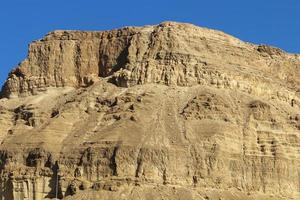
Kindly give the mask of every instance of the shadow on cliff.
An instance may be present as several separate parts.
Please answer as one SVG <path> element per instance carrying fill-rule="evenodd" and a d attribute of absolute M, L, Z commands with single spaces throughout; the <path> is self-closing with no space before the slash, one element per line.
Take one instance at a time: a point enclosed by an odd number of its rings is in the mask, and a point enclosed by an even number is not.
<path fill-rule="evenodd" d="M 59 169 L 58 162 L 56 161 L 54 165 L 51 167 L 53 174 L 49 182 L 49 186 L 51 189 L 50 191 L 45 198 L 55 198 L 62 199 L 63 197 L 63 196 L 60 185 L 60 178 L 59 173 L 58 175 Z"/>
<path fill-rule="evenodd" d="M 109 56 L 107 55 L 101 55 L 101 59 L 99 61 L 99 77 L 105 77 L 113 75 L 114 73 L 118 71 L 122 68 L 129 62 L 128 57 L 129 53 L 128 51 L 128 47 L 125 47 L 120 53 L 116 59 L 116 63 L 113 65 L 112 66 L 109 60 Z M 101 51 L 100 54 L 102 54 Z"/>

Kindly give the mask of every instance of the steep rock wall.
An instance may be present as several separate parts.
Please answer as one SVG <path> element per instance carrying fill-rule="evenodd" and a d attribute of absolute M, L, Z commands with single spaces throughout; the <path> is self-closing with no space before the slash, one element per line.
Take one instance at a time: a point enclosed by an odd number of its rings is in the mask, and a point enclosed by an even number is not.
<path fill-rule="evenodd" d="M 28 58 L 10 73 L 9 77 L 2 90 L 2 96 L 8 97 L 30 95 L 45 90 L 49 87 L 57 87 L 70 86 L 74 87 L 87 86 L 98 80 L 98 77 L 109 77 L 115 85 L 126 87 L 138 84 L 151 83 L 159 83 L 168 85 L 191 86 L 207 81 L 204 77 L 210 74 L 211 69 L 221 67 L 232 73 L 248 68 L 259 71 L 262 75 L 271 73 L 280 80 L 287 80 L 290 85 L 297 86 L 299 73 L 300 60 L 298 55 L 289 55 L 279 49 L 263 45 L 257 46 L 245 43 L 233 37 L 220 32 L 190 25 L 171 22 L 166 22 L 157 26 L 137 27 L 130 27 L 112 31 L 94 32 L 66 31 L 57 31 L 50 33 L 43 39 L 33 42 L 29 47 Z"/>

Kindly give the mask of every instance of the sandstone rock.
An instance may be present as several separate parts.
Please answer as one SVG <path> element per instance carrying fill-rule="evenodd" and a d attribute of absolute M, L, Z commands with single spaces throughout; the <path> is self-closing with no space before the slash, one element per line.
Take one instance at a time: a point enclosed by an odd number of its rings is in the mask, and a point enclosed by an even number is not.
<path fill-rule="evenodd" d="M 109 31 L 97 32 L 71 31 L 55 31 L 30 45 L 28 58 L 10 73 L 1 93 L 0 106 L 0 198 L 5 200 L 16 199 L 44 199 L 56 197 L 70 199 L 253 199 L 300 199 L 300 103 L 299 94 L 300 56 L 287 53 L 277 48 L 264 45 L 255 45 L 243 42 L 222 32 L 175 22 L 165 22 L 156 26 L 132 27 Z"/>
<path fill-rule="evenodd" d="M 49 34 L 43 39 L 33 42 L 29 48 L 28 58 L 12 71 L 3 89 L 3 96 L 9 97 L 33 94 L 45 90 L 49 87 L 59 87 L 68 86 L 77 87 L 90 85 L 101 77 L 110 77 L 111 82 L 119 86 L 127 87 L 138 84 L 151 83 L 159 83 L 169 85 L 189 86 L 207 82 L 224 87 L 232 85 L 232 76 L 240 75 L 239 82 L 246 78 L 244 73 L 239 72 L 246 68 L 259 71 L 263 77 L 272 72 L 275 77 L 283 80 L 287 79 L 291 82 L 299 83 L 297 79 L 291 79 L 300 73 L 296 69 L 299 64 L 299 59 L 295 56 L 286 54 L 280 49 L 264 45 L 256 46 L 241 41 L 224 33 L 194 26 L 189 24 L 183 24 L 171 22 L 166 22 L 157 26 L 137 27 L 129 27 L 113 31 L 95 32 L 63 31 L 55 31 Z M 290 67 L 297 73 L 291 73 Z M 222 65 L 222 73 L 218 67 Z M 272 56 L 266 58 L 265 55 Z"/>

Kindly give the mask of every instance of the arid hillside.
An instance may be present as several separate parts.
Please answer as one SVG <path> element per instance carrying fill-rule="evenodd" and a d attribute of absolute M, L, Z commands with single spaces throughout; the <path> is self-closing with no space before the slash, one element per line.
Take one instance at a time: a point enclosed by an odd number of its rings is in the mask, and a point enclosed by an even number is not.
<path fill-rule="evenodd" d="M 222 32 L 176 22 L 165 22 L 155 26 L 127 27 L 117 30 L 93 32 L 77 31 L 55 31 L 30 44 L 27 58 L 9 74 L 0 94 L 0 200 L 38 200 L 55 198 L 81 200 L 120 200 L 167 200 L 268 200 L 300 199 L 300 55 L 287 53 L 278 48 L 247 43 Z"/>

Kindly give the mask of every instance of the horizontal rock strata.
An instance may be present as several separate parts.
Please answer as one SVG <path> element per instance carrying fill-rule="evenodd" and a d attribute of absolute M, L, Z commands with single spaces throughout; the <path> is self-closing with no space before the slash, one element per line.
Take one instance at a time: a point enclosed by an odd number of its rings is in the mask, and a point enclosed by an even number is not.
<path fill-rule="evenodd" d="M 55 31 L 30 45 L 28 56 L 20 65 L 11 72 L 1 92 L 0 107 L 0 200 L 19 199 L 100 199 L 300 199 L 300 189 L 300 78 L 300 55 L 287 53 L 275 47 L 246 43 L 224 33 L 188 24 L 166 22 L 156 26 L 132 27 L 109 31 L 96 32 L 74 31 Z"/>

